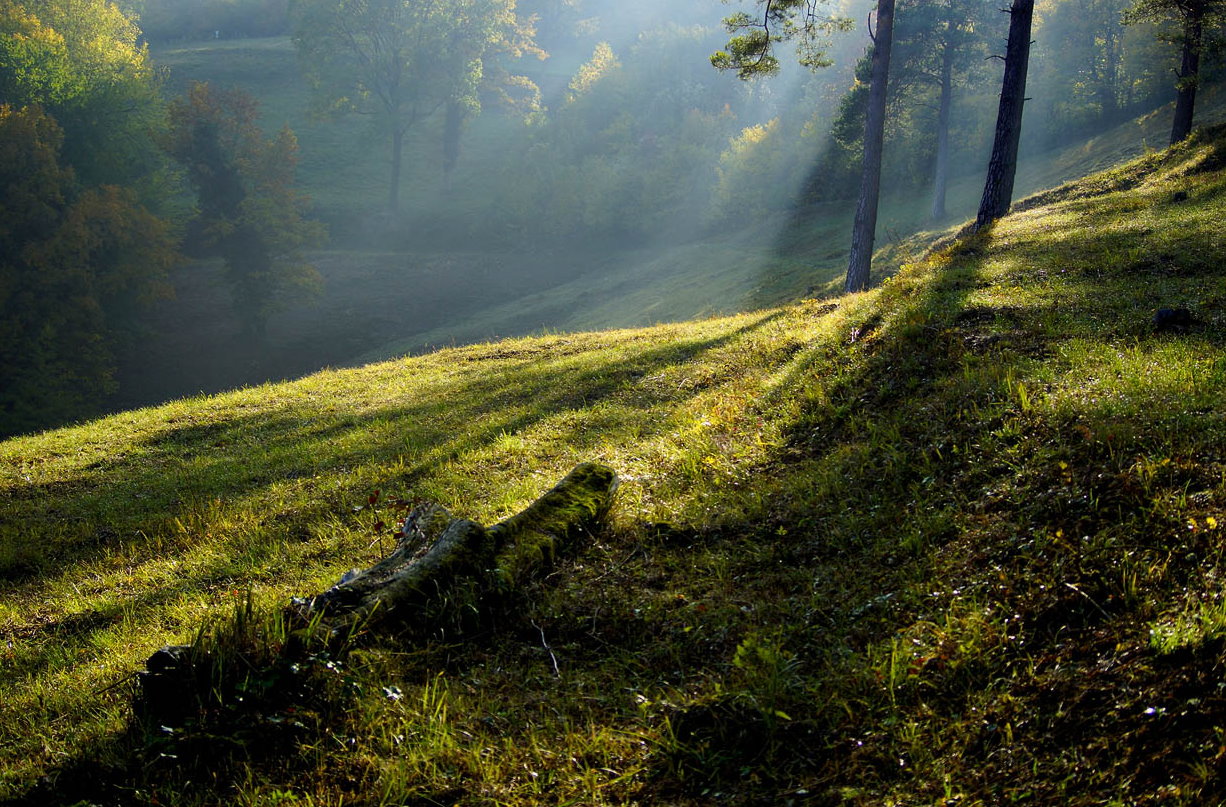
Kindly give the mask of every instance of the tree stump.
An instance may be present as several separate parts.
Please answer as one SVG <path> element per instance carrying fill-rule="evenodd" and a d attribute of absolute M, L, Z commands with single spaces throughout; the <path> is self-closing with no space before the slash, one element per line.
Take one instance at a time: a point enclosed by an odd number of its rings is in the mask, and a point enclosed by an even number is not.
<path fill-rule="evenodd" d="M 397 545 L 386 557 L 364 571 L 354 571 L 326 591 L 306 598 L 294 598 L 284 612 L 265 616 L 264 622 L 280 625 L 289 638 L 282 645 L 252 638 L 262 622 L 250 609 L 215 634 L 202 629 L 192 645 L 164 647 L 152 655 L 139 675 L 138 712 L 150 722 L 178 725 L 209 703 L 220 705 L 230 688 L 244 689 L 253 676 L 264 675 L 271 666 L 290 668 L 314 645 L 339 658 L 361 637 L 374 633 L 396 634 L 410 641 L 461 625 L 466 615 L 479 614 L 497 595 L 505 595 L 547 569 L 557 555 L 597 528 L 611 507 L 618 484 L 616 473 L 605 465 L 583 463 L 521 512 L 489 528 L 465 519 L 455 519 L 442 505 L 426 504 L 413 509 L 398 534 Z"/>
<path fill-rule="evenodd" d="M 356 572 L 326 591 L 307 600 L 297 600 L 300 618 L 311 622 L 321 617 L 334 636 L 394 623 L 400 630 L 415 632 L 436 622 L 457 608 L 471 608 L 482 595 L 512 589 L 549 564 L 578 537 L 591 532 L 606 515 L 618 483 L 613 470 L 590 462 L 577 466 L 553 488 L 522 511 L 489 529 L 469 520 L 455 519 L 439 504 L 425 504 L 414 509 L 400 530 L 397 546 L 389 555 L 365 571 Z"/>

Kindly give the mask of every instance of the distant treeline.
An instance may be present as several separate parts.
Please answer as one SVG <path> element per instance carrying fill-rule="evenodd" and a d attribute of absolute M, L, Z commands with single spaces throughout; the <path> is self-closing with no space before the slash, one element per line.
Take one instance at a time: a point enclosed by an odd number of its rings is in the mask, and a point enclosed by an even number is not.
<path fill-rule="evenodd" d="M 117 354 L 125 347 L 153 337 L 143 326 L 142 313 L 159 298 L 173 294 L 168 272 L 180 259 L 178 233 L 190 225 L 203 233 L 208 253 L 223 258 L 241 323 L 257 340 L 273 303 L 292 286 L 310 286 L 314 271 L 295 260 L 298 247 L 320 242 L 323 229 L 303 217 L 307 201 L 293 189 L 297 141 L 288 129 L 267 140 L 256 124 L 256 103 L 240 91 L 213 91 L 201 84 L 187 99 L 167 103 L 135 19 L 108 0 L 0 0 L 0 438 L 96 413 L 116 389 Z"/>
<path fill-rule="evenodd" d="M 152 43 L 221 38 L 265 37 L 282 35 L 288 32 L 288 0 L 133 0 L 132 9 L 138 15 L 145 38 Z"/>

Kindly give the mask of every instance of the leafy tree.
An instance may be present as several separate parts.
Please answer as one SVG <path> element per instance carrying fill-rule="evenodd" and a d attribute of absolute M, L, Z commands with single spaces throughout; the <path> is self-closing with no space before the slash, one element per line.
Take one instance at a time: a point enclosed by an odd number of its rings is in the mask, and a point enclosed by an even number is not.
<path fill-rule="evenodd" d="M 622 66 L 608 42 L 601 42 L 596 45 L 592 57 L 580 67 L 569 83 L 567 99 L 568 103 L 573 103 L 578 99 L 590 92 L 596 84 Z"/>
<path fill-rule="evenodd" d="M 946 216 L 946 193 L 951 163 L 954 96 L 957 88 L 976 81 L 984 55 L 984 38 L 988 25 L 987 13 L 996 11 L 997 3 L 988 0 L 903 0 L 899 6 L 901 23 L 896 33 L 896 56 L 892 82 L 894 96 L 906 99 L 905 110 L 935 105 L 937 112 L 933 134 L 932 197 L 931 218 L 939 220 Z M 934 104 L 924 103 L 933 92 L 937 95 Z M 910 153 L 924 150 L 908 147 L 897 150 Z M 912 129 L 919 129 L 918 122 L 912 120 Z"/>
<path fill-rule="evenodd" d="M 114 349 L 133 326 L 139 304 L 168 289 L 163 279 L 175 256 L 166 226 L 146 209 L 165 200 L 164 159 L 154 139 L 163 108 L 154 75 L 135 23 L 115 3 L 97 0 L 0 0 L 0 149 L 0 331 L 0 431 L 7 432 L 47 425 L 93 411 L 113 388 Z"/>
<path fill-rule="evenodd" d="M 490 211 L 482 226 L 487 234 L 489 218 L 502 221 L 519 237 L 554 239 L 581 237 L 589 248 L 599 238 L 620 245 L 666 234 L 676 238 L 680 227 L 695 226 L 711 213 L 723 212 L 713 187 L 719 177 L 713 168 L 732 135 L 740 131 L 733 108 L 745 101 L 744 87 L 728 83 L 702 64 L 714 41 L 704 29 L 664 25 L 643 36 L 622 53 L 597 43 L 590 59 L 577 69 L 562 99 L 521 131 L 523 136 L 509 145 L 511 159 L 501 159 L 497 176 L 488 183 Z M 761 185 L 753 178 L 734 190 L 737 200 L 757 192 Z M 737 166 L 730 166 L 729 184 L 737 184 Z"/>
<path fill-rule="evenodd" d="M 590 32 L 598 27 L 598 20 L 589 15 L 585 0 L 518 0 L 517 7 L 519 15 L 524 19 L 533 20 L 537 31 L 536 40 L 547 48 L 553 43 L 563 43 Z"/>
<path fill-rule="evenodd" d="M 23 4 L 14 0 L 0 0 L 0 101 L 10 104 L 38 103 L 56 104 L 80 94 L 84 90 L 80 75 L 74 75 L 71 57 L 63 35 L 42 21 Z"/>
<path fill-rule="evenodd" d="M 62 129 L 41 108 L 0 105 L 0 434 L 12 434 L 91 413 L 113 388 L 114 354 L 118 325 L 133 306 L 167 292 L 165 274 L 176 258 L 166 225 L 141 206 L 132 192 L 111 185 L 82 190 L 71 168 L 61 164 Z"/>
<path fill-rule="evenodd" d="M 784 151 L 776 145 L 780 135 L 781 119 L 775 118 L 765 123 L 744 128 L 740 134 L 729 141 L 727 149 L 722 153 L 716 170 L 718 182 L 713 196 L 719 206 L 715 212 L 729 218 L 767 213 L 781 175 L 790 165 L 783 164 Z"/>
<path fill-rule="evenodd" d="M 1212 23 L 1226 17 L 1226 0 L 1137 0 L 1125 16 L 1129 22 L 1148 21 L 1177 21 L 1182 31 L 1176 39 L 1180 47 L 1181 56 L 1177 84 L 1177 96 L 1170 141 L 1172 145 L 1186 138 L 1192 130 L 1197 90 L 1201 79 L 1201 60 L 1206 44 L 1206 29 Z"/>
<path fill-rule="evenodd" d="M 535 86 L 524 77 L 511 75 L 499 61 L 528 54 L 545 55 L 534 45 L 532 28 L 516 15 L 516 0 L 296 0 L 291 8 L 295 43 L 322 102 L 331 111 L 351 111 L 372 115 L 389 139 L 391 167 L 387 207 L 398 212 L 405 136 L 410 129 L 446 108 L 449 117 L 444 128 L 446 162 L 453 165 L 463 121 L 482 109 L 482 91 L 494 90 L 502 100 L 534 106 L 538 98 Z"/>
<path fill-rule="evenodd" d="M 185 98 L 176 100 L 170 106 L 171 127 L 166 149 L 184 166 L 198 196 L 197 226 L 205 249 L 223 258 L 235 308 L 247 335 L 261 341 L 269 315 L 288 292 L 312 288 L 319 281 L 315 269 L 301 260 L 300 250 L 320 243 L 324 236 L 322 225 L 304 216 L 309 200 L 294 188 L 297 144 L 292 131 L 285 127 L 276 137 L 266 140 L 256 123 L 256 102 L 239 90 L 215 90 L 206 83 L 195 83 Z"/>
<path fill-rule="evenodd" d="M 1121 25 L 1121 17 L 1130 0 L 1084 0 L 1080 3 L 1062 3 L 1053 8 L 1041 21 L 1037 59 L 1041 59 L 1041 84 L 1048 88 L 1048 129 L 1059 127 L 1080 133 L 1089 126 L 1103 122 L 1116 122 L 1126 102 L 1124 63 L 1125 28 Z"/>
<path fill-rule="evenodd" d="M 1027 141 L 1030 147 L 1059 145 L 1092 136 L 1107 127 L 1144 113 L 1161 104 L 1170 84 L 1168 76 L 1172 71 L 1170 46 L 1162 44 L 1154 33 L 1163 31 L 1162 21 L 1131 19 L 1132 25 L 1124 24 L 1134 0 L 1083 0 L 1077 3 L 1037 4 L 1031 71 L 1032 84 L 1044 89 L 1035 95 L 1035 113 L 1029 116 Z"/>
<path fill-rule="evenodd" d="M 736 70 L 743 79 L 778 71 L 778 62 L 771 50 L 780 42 L 790 39 L 797 42 L 802 63 L 811 67 L 827 66 L 829 62 L 825 54 L 826 37 L 834 30 L 847 27 L 846 21 L 820 15 L 821 0 L 762 0 L 764 7 L 760 18 L 741 12 L 726 18 L 725 26 L 733 36 L 726 50 L 713 54 L 711 61 L 716 68 Z M 851 251 L 844 289 L 849 292 L 864 290 L 869 281 L 880 191 L 881 164 L 883 153 L 887 91 L 893 39 L 894 0 L 876 0 L 877 31 L 869 31 L 873 41 L 871 57 L 870 83 L 866 100 L 866 117 L 860 194 L 853 226 Z"/>
<path fill-rule="evenodd" d="M 829 145 L 812 174 L 806 197 L 814 202 L 855 199 L 863 160 L 863 143 L 872 70 L 871 50 L 862 55 L 856 62 L 851 84 L 838 100 L 829 129 Z"/>
<path fill-rule="evenodd" d="M 978 229 L 1005 215 L 1010 207 L 1015 179 L 1028 68 L 1034 5 L 1034 0 L 1014 0 L 1009 10 L 1010 22 L 1005 61 L 1005 66 L 992 153 L 989 163 L 984 191 L 974 227 Z"/>
<path fill-rule="evenodd" d="M 154 136 L 164 110 L 146 47 L 140 43 L 140 31 L 132 19 L 107 0 L 0 0 L 0 100 L 16 107 L 37 104 L 56 120 L 64 135 L 60 159 L 70 165 L 84 185 L 118 184 L 138 188 L 148 202 L 156 198 L 163 162 Z"/>

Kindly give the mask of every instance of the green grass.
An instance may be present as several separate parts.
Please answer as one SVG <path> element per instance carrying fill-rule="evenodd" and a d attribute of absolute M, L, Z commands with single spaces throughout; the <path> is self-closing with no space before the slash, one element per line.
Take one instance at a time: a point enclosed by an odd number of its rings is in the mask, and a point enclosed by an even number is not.
<path fill-rule="evenodd" d="M 1226 454 L 1226 293 L 1222 273 L 1226 138 L 1221 130 L 1046 195 L 977 237 L 947 243 L 865 295 L 630 331 L 552 335 L 468 347 L 142 410 L 0 444 L 0 795 L 21 803 L 338 804 L 1215 804 L 1224 799 Z M 489 632 L 405 646 L 388 639 L 316 674 L 313 696 L 258 712 L 247 734 L 206 722 L 170 733 L 130 722 L 131 674 L 152 650 L 224 622 L 248 601 L 260 612 L 322 587 L 389 548 L 372 525 L 395 514 L 368 497 L 434 500 L 486 524 L 517 511 L 580 460 L 609 463 L 624 477 L 610 526 L 509 606 Z M 1188 333 L 1156 333 L 1153 309 L 1183 303 L 1199 321 Z"/>

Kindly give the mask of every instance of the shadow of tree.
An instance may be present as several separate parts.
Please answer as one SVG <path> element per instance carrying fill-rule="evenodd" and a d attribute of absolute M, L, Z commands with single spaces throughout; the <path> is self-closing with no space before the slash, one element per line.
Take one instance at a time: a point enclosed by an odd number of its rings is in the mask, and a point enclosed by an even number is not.
<path fill-rule="evenodd" d="M 1039 693 L 1061 663 L 1095 668 L 1113 624 L 1140 619 L 1118 596 L 1121 553 L 1166 554 L 1181 525 L 1152 501 L 1221 483 L 1222 458 L 1139 483 L 1136 467 L 1200 444 L 1190 436 L 1221 432 L 1223 372 L 1197 383 L 1155 375 L 1115 395 L 1081 395 L 1101 372 L 1093 351 L 1158 363 L 1171 348 L 1204 352 L 1206 367 L 1219 367 L 1226 344 L 1220 309 L 1201 305 L 1201 326 L 1176 338 L 1152 331 L 1149 306 L 1178 295 L 1202 302 L 1222 299 L 1219 284 L 1198 258 L 1178 260 L 1173 271 L 1153 271 L 1147 255 L 1161 249 L 1128 204 L 1086 207 L 1074 198 L 1058 208 L 1071 219 L 1101 216 L 1066 233 L 1028 232 L 1016 222 L 949 245 L 933 267 L 895 277 L 871 306 L 843 303 L 840 331 L 777 358 L 771 386 L 751 404 L 764 410 L 800 400 L 785 425 L 785 439 L 747 472 L 759 504 L 743 514 L 713 513 L 707 525 L 624 525 L 583 549 L 503 615 L 498 637 L 435 647 L 388 664 L 400 680 L 426 680 L 441 668 L 502 705 L 495 714 L 473 715 L 464 724 L 476 744 L 521 731 L 525 715 L 558 732 L 575 725 L 650 738 L 645 777 L 634 797 L 701 801 L 704 790 L 755 775 L 758 785 L 739 785 L 768 804 L 785 784 L 820 783 L 823 789 L 795 802 L 817 804 L 841 785 L 880 795 L 910 774 L 898 708 L 924 702 L 940 714 L 963 715 L 989 701 L 1002 682 L 1025 675 L 1032 745 L 1014 752 L 1013 771 L 1044 766 L 1044 732 L 1088 738 L 1111 729 L 1102 709 L 1072 718 Z M 458 372 L 452 383 L 341 413 L 320 413 L 303 387 L 303 401 L 275 414 L 238 415 L 220 427 L 181 425 L 146 443 L 183 477 L 194 462 L 210 463 L 209 485 L 191 490 L 192 500 L 259 493 L 295 471 L 295 457 L 311 456 L 310 479 L 344 475 L 358 461 L 396 468 L 378 473 L 407 487 L 460 459 L 475 468 L 481 451 L 554 415 L 626 408 L 650 412 L 672 394 L 637 382 L 753 334 L 780 315 L 772 314 L 717 336 L 623 354 L 524 355 L 495 378 Z M 936 665 L 910 652 L 950 625 L 964 601 L 999 615 L 1001 637 Z M 619 421 L 616 411 L 598 411 L 560 430 L 570 453 L 590 452 Z M 776 650 L 778 681 L 734 661 L 749 636 Z M 180 490 L 152 473 L 125 482 L 132 468 L 108 478 L 128 498 L 150 486 L 167 502 Z M 982 759 L 997 742 L 984 723 L 955 739 Z M 335 488 L 320 508 L 344 509 L 373 479 Z M 1216 245 L 1211 224 L 1204 223 L 1183 241 Z M 1192 727 L 1183 747 L 1210 740 L 1210 722 Z M 264 474 L 254 476 L 242 453 L 258 444 Z M 906 661 L 897 679 L 876 678 L 904 650 Z M 357 447 L 344 441 L 359 426 L 378 435 Z M 1194 572 L 1195 562 L 1168 558 L 1174 576 Z M 1153 732 L 1136 740 L 1159 755 L 1167 753 Z M 87 755 L 61 769 L 102 770 Z M 1226 701 L 1205 701 L 1212 717 L 1226 717 Z M 61 555 L 65 563 L 87 562 L 83 553 Z M 1088 536 L 1076 546 L 1054 535 Z M 266 762 L 270 782 L 284 774 Z M 1131 545 L 1115 543 L 1124 525 Z M 209 457 L 216 442 L 228 453 Z"/>

